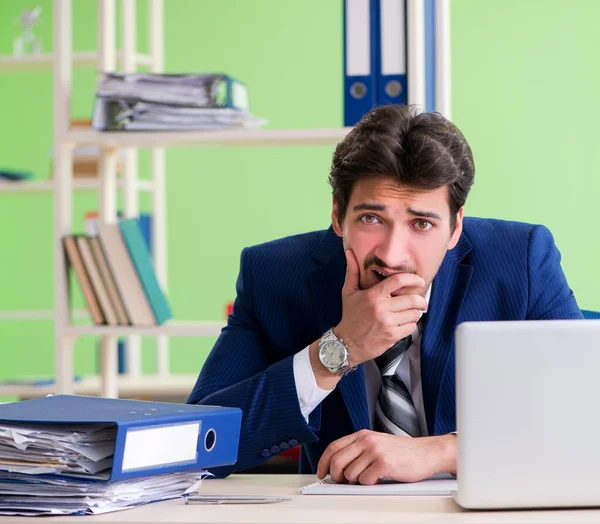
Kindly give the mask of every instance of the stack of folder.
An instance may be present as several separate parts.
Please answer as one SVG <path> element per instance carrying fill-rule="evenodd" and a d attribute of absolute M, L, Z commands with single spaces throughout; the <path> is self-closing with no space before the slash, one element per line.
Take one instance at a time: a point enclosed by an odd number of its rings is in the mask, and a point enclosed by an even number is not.
<path fill-rule="evenodd" d="M 92 128 L 99 130 L 135 130 L 139 131 L 174 130 L 212 130 L 232 128 L 257 128 L 266 122 L 249 113 L 247 86 L 225 74 L 178 74 L 128 73 L 108 73 L 98 85 L 92 120 Z"/>
<path fill-rule="evenodd" d="M 208 468 L 234 464 L 237 459 L 242 411 L 235 408 L 172 404 L 62 395 L 0 405 L 0 515 L 40 515 L 95 514 L 124 509 L 151 502 L 184 496 L 197 491 L 202 480 L 210 475 Z"/>
<path fill-rule="evenodd" d="M 172 314 L 167 298 L 158 281 L 150 252 L 137 218 L 119 220 L 117 224 L 98 223 L 97 235 L 69 235 L 63 238 L 67 259 L 77 278 L 93 322 L 97 325 L 124 325 L 147 326 L 159 325 L 172 318 Z"/>

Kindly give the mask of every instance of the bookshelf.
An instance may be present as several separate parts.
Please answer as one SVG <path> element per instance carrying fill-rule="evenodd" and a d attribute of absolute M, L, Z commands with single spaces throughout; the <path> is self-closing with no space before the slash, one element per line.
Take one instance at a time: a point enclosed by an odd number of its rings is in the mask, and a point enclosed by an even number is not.
<path fill-rule="evenodd" d="M 351 128 L 327 129 L 287 129 L 227 130 L 214 132 L 198 131 L 172 132 L 101 132 L 90 129 L 75 129 L 67 131 L 66 140 L 77 145 L 96 145 L 107 148 L 134 147 L 138 148 L 165 147 L 273 147 L 335 145 L 343 139 Z"/>
<path fill-rule="evenodd" d="M 45 193 L 54 191 L 54 182 L 51 180 L 47 181 L 29 181 L 7 182 L 0 182 L 0 193 Z M 97 191 L 101 182 L 96 178 L 82 179 L 73 179 L 72 187 L 73 191 Z M 152 192 L 154 187 L 152 181 L 146 180 L 137 180 L 135 181 L 137 191 Z M 117 188 L 123 189 L 125 182 L 121 179 L 117 179 Z"/>
<path fill-rule="evenodd" d="M 124 199 L 124 217 L 138 216 L 137 192 L 137 148 L 151 149 L 151 178 L 153 201 L 153 246 L 160 247 L 154 250 L 154 261 L 158 279 L 163 289 L 167 289 L 165 174 L 165 147 L 254 147 L 333 146 L 343 139 L 349 128 L 323 129 L 242 130 L 171 132 L 101 132 L 84 128 L 70 128 L 71 78 L 75 55 L 72 51 L 72 0 L 54 0 L 54 155 L 56 178 L 54 185 L 55 207 L 54 237 L 55 275 L 55 337 L 56 383 L 52 391 L 66 394 L 80 391 L 81 385 L 73 381 L 73 343 L 81 336 L 97 336 L 101 342 L 101 375 L 97 384 L 101 396 L 114 397 L 125 393 L 124 386 L 139 380 L 139 336 L 150 336 L 156 339 L 156 356 L 158 377 L 153 377 L 154 392 L 163 383 L 172 379 L 168 369 L 168 336 L 217 336 L 224 326 L 224 322 L 205 320 L 194 322 L 171 322 L 152 327 L 72 325 L 68 298 L 67 275 L 61 239 L 72 232 L 72 194 L 77 184 L 72 175 L 72 152 L 77 145 L 95 145 L 101 147 L 98 190 L 100 195 L 100 217 L 104 222 L 113 223 L 117 220 L 116 197 L 117 187 L 122 184 Z M 98 0 L 98 55 L 97 70 L 114 71 L 117 65 L 117 51 L 115 47 L 116 0 Z M 163 71 L 163 0 L 149 0 L 149 70 L 158 73 Z M 121 68 L 125 73 L 136 70 L 135 0 L 121 0 L 122 35 Z M 129 376 L 118 376 L 116 342 L 119 336 L 128 336 L 127 352 Z M 116 159 L 118 151 L 125 151 L 124 176 L 119 183 L 116 173 Z"/>
<path fill-rule="evenodd" d="M 51 53 L 39 53 L 41 54 L 17 56 L 0 56 L 0 72 L 36 71 L 45 70 L 52 70 L 55 56 Z M 98 61 L 98 55 L 96 51 L 73 52 L 73 66 L 83 68 L 93 69 L 97 67 Z M 134 58 L 135 64 L 139 66 L 150 66 L 150 56 L 137 53 Z M 117 53 L 118 61 L 123 62 L 123 53 Z"/>
<path fill-rule="evenodd" d="M 167 290 L 166 166 L 165 147 L 226 148 L 248 147 L 253 148 L 334 146 L 346 136 L 350 128 L 318 129 L 276 129 L 169 132 L 99 132 L 92 129 L 70 127 L 70 107 L 73 67 L 91 67 L 100 71 L 134 72 L 139 66 L 160 74 L 164 67 L 163 16 L 163 0 L 147 0 L 149 8 L 148 54 L 136 53 L 136 0 L 119 0 L 122 50 L 115 49 L 117 0 L 98 0 L 98 51 L 72 52 L 72 0 L 53 0 L 54 53 L 32 57 L 0 57 L 0 72 L 52 68 L 54 87 L 54 153 L 55 181 L 0 185 L 0 192 L 27 193 L 50 191 L 54 197 L 54 262 L 55 302 L 53 311 L 4 312 L 9 320 L 36 318 L 54 320 L 56 382 L 47 392 L 59 393 L 98 394 L 108 397 L 150 393 L 176 389 L 185 396 L 190 390 L 197 376 L 182 377 L 169 374 L 168 336 L 217 336 L 225 324 L 219 321 L 169 322 L 156 327 L 106 326 L 71 323 L 86 313 L 69 311 L 68 282 L 61 238 L 72 233 L 73 217 L 72 197 L 75 191 L 98 191 L 100 198 L 100 216 L 105 222 L 114 223 L 117 219 L 117 190 L 122 190 L 125 217 L 135 217 L 139 214 L 138 191 L 147 191 L 151 194 L 154 220 L 152 244 L 157 277 L 163 289 Z M 425 77 L 423 35 L 424 6 L 420 0 L 407 0 L 407 34 L 409 89 L 409 103 L 425 104 Z M 449 0 L 440 0 L 436 5 L 436 19 L 442 22 L 436 44 L 436 105 L 443 114 L 449 117 L 450 69 L 449 44 Z M 98 337 L 101 342 L 101 375 L 73 381 L 73 346 L 78 337 Z M 74 179 L 72 171 L 73 149 L 81 145 L 95 145 L 101 148 L 98 178 L 93 180 Z M 157 375 L 141 376 L 139 343 L 141 335 L 156 339 L 156 359 Z M 150 180 L 138 180 L 137 151 L 140 147 L 151 150 Z M 117 337 L 127 336 L 127 376 L 117 374 Z M 0 394 L 45 394 L 43 389 L 32 390 L 31 386 L 0 386 Z M 117 178 L 117 153 L 124 153 L 124 170 L 122 178 Z"/>

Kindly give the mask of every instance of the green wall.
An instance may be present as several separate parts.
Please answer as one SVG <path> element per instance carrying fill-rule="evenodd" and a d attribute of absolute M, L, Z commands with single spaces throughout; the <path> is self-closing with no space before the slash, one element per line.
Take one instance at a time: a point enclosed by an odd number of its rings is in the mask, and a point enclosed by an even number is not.
<path fill-rule="evenodd" d="M 452 0 L 453 119 L 471 142 L 476 162 L 476 182 L 467 207 L 467 214 L 529 221 L 549 225 L 563 254 L 563 267 L 582 307 L 600 309 L 600 285 L 594 277 L 600 256 L 595 236 L 595 209 L 600 190 L 599 159 L 595 129 L 599 109 L 594 95 L 600 70 L 595 51 L 600 43 L 595 21 L 600 17 L 600 3 L 593 1 Z M 328 227 L 330 198 L 326 180 L 333 147 L 275 149 L 171 149 L 167 155 L 167 177 L 169 297 L 177 319 L 220 319 L 226 302 L 233 298 L 241 248 L 288 234 Z M 252 111 L 268 120 L 270 128 L 336 127 L 342 123 L 342 33 L 340 0 L 165 0 L 165 60 L 167 72 L 225 71 L 248 83 Z M 0 194 L 0 309 L 50 309 L 53 303 L 52 196 Z M 52 137 L 52 75 L 48 71 L 0 74 L 0 166 L 31 169 L 39 180 L 48 178 Z M 53 322 L 1 322 L 0 327 L 0 379 L 21 374 L 51 374 L 53 365 Z M 51 0 L 1 0 L 0 5 L 0 53 L 9 53 L 19 28 L 16 20 L 24 7 L 43 6 L 42 21 L 37 30 L 47 50 L 51 47 Z M 172 371 L 193 373 L 199 370 L 214 339 L 171 339 Z M 95 47 L 95 2 L 74 0 L 74 45 L 78 51 Z M 92 71 L 78 71 L 74 77 L 73 115 L 80 118 L 90 115 L 96 78 Z M 89 339 L 76 343 L 76 368 L 81 374 L 95 371 L 95 340 Z M 77 229 L 81 229 L 83 214 L 99 205 L 92 194 L 77 195 L 73 212 Z M 139 48 L 145 51 L 146 22 L 145 2 L 140 2 Z M 144 341 L 144 370 L 153 370 L 151 342 Z M 147 176 L 147 154 L 142 155 L 142 177 Z"/>

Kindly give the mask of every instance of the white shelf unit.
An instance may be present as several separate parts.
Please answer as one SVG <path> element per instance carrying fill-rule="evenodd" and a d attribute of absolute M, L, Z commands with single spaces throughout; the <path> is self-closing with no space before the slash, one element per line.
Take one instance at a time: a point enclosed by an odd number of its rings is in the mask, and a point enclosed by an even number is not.
<path fill-rule="evenodd" d="M 55 187 L 55 322 L 56 392 L 65 394 L 77 392 L 77 384 L 73 382 L 73 344 L 79 336 L 99 336 L 101 341 L 101 360 L 100 395 L 107 397 L 118 397 L 122 381 L 135 380 L 137 376 L 119 377 L 117 373 L 116 337 L 128 336 L 127 369 L 139 372 L 139 345 L 133 344 L 142 334 L 157 338 L 157 386 L 168 377 L 167 336 L 217 336 L 224 323 L 210 321 L 190 322 L 169 322 L 153 328 L 118 326 L 70 325 L 67 276 L 61 238 L 72 232 L 72 195 L 75 185 L 72 175 L 72 151 L 77 145 L 96 145 L 101 147 L 99 175 L 100 211 L 101 219 L 109 223 L 117 221 L 116 204 L 116 157 L 119 150 L 126 150 L 123 186 L 126 217 L 138 216 L 138 203 L 135 189 L 137 182 L 137 148 L 151 148 L 151 169 L 154 200 L 153 245 L 163 247 L 153 252 L 158 280 L 166 290 L 167 261 L 166 253 L 165 147 L 269 147 L 335 145 L 347 134 L 348 129 L 231 130 L 214 132 L 99 132 L 91 129 L 69 128 L 73 55 L 71 42 L 72 28 L 72 0 L 54 0 L 54 153 L 56 176 Z M 115 0 L 98 0 L 98 71 L 112 71 L 116 70 L 115 29 Z M 149 0 L 149 58 L 151 72 L 163 72 L 163 0 Z M 135 0 L 121 0 L 123 29 L 123 71 L 129 72 L 135 69 Z"/>
<path fill-rule="evenodd" d="M 52 69 L 54 61 L 54 55 L 51 53 L 39 53 L 39 54 L 16 56 L 0 56 L 0 72 L 34 71 L 47 70 Z M 73 53 L 73 65 L 76 67 L 95 69 L 98 64 L 98 54 L 94 51 L 78 52 Z M 141 54 L 137 54 L 134 58 L 135 64 L 139 66 L 149 66 L 151 60 L 149 56 Z M 118 53 L 118 57 L 121 63 L 123 60 L 123 53 Z"/>
<path fill-rule="evenodd" d="M 47 181 L 22 181 L 0 182 L 0 193 L 45 193 L 54 191 L 54 181 L 49 180 Z M 96 178 L 90 178 L 88 179 L 74 179 L 72 186 L 73 191 L 97 191 L 101 182 Z M 152 181 L 148 180 L 136 180 L 136 191 L 152 192 L 154 186 Z M 121 179 L 117 179 L 117 188 L 124 188 L 124 181 Z"/>

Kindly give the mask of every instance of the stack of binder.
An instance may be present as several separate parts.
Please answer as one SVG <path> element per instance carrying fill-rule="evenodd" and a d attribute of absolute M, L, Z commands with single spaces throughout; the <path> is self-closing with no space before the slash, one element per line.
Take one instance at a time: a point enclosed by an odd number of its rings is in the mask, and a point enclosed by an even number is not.
<path fill-rule="evenodd" d="M 142 73 L 108 73 L 100 83 L 97 90 L 92 122 L 92 128 L 99 130 L 135 130 L 140 131 L 173 130 L 212 130 L 232 128 L 258 128 L 266 122 L 249 113 L 247 86 L 225 74 L 164 74 Z"/>
<path fill-rule="evenodd" d="M 98 223 L 96 235 L 68 235 L 63 238 L 67 260 L 74 271 L 93 321 L 97 325 L 124 325 L 147 326 L 159 325 L 172 318 L 172 314 L 167 298 L 158 281 L 150 252 L 137 218 L 119 220 L 117 224 Z"/>
<path fill-rule="evenodd" d="M 237 459 L 242 412 L 238 409 L 60 395 L 8 404 L 0 405 L 0 514 L 25 515 L 95 514 L 124 509 L 151 502 L 184 496 L 197 491 L 202 480 L 209 475 L 209 468 L 234 464 Z"/>

